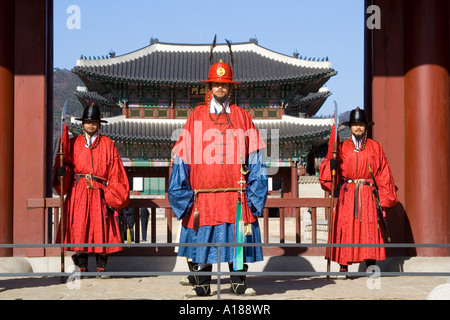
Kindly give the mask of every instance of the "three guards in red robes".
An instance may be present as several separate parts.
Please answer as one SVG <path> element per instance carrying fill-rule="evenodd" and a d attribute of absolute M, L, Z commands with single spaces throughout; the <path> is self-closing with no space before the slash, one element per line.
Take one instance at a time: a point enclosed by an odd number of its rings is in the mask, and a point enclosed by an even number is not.
<path fill-rule="evenodd" d="M 374 183 L 369 167 L 369 165 L 373 173 L 378 190 L 381 207 L 386 208 L 394 206 L 398 202 L 393 177 L 389 165 L 380 143 L 368 138 L 366 128 L 374 124 L 366 120 L 365 111 L 358 108 L 351 111 L 349 121 L 342 124 L 349 126 L 352 134 L 351 138 L 338 145 L 337 152 L 337 160 L 333 160 L 333 149 L 335 130 L 334 126 L 330 138 L 328 153 L 325 159 L 321 164 L 319 178 L 321 185 L 324 190 L 330 191 L 332 176 L 331 170 L 336 168 L 336 185 L 339 189 L 339 197 L 333 215 L 333 229 L 331 242 L 338 244 L 383 244 L 384 242 L 381 226 L 378 222 L 376 198 L 374 194 Z M 348 271 L 348 265 L 365 261 L 367 266 L 375 264 L 377 260 L 385 260 L 385 247 L 336 247 L 331 249 L 331 260 L 340 264 L 340 271 Z"/>
<path fill-rule="evenodd" d="M 64 148 L 64 167 L 55 166 L 55 173 L 53 183 L 54 189 L 60 194 L 59 176 L 63 176 L 63 194 L 67 194 L 64 204 L 64 236 L 63 243 L 72 244 L 122 243 L 121 235 L 115 213 L 128 205 L 129 201 L 129 186 L 128 179 L 119 154 L 112 140 L 100 133 L 100 123 L 107 123 L 101 119 L 101 114 L 98 105 L 94 104 L 85 107 L 82 118 L 76 119 L 83 121 L 83 133 L 69 140 L 67 130 L 61 139 L 65 139 Z M 78 247 L 68 246 L 66 250 L 78 252 L 71 257 L 82 272 L 87 271 L 88 253 L 96 254 L 97 271 L 101 272 L 105 270 L 108 255 L 123 249 L 119 247 Z M 62 237 L 58 236 L 59 242 Z"/>

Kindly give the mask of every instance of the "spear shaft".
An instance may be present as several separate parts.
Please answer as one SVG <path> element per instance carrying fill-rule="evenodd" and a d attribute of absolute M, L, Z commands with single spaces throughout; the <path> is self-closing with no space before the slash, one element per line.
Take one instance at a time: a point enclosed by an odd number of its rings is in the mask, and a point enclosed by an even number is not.
<path fill-rule="evenodd" d="M 331 171 L 332 181 L 331 188 L 330 211 L 328 223 L 328 243 L 331 243 L 333 240 L 333 222 L 334 200 L 334 192 L 336 184 L 336 170 L 333 168 Z M 335 107 L 335 117 L 334 121 L 335 125 L 335 132 L 333 150 L 333 159 L 337 159 L 337 145 L 338 139 L 337 141 L 338 133 L 338 107 L 336 101 L 334 101 Z M 331 259 L 331 247 L 327 247 L 327 272 L 330 273 Z M 327 275 L 327 280 L 329 280 L 331 276 Z"/>
<path fill-rule="evenodd" d="M 65 242 L 64 241 L 64 175 L 59 175 L 60 185 L 60 233 L 61 243 Z M 64 167 L 64 145 L 63 141 L 64 127 L 66 118 L 66 114 L 67 106 L 68 101 L 66 100 L 63 107 L 62 111 L 61 120 L 61 136 L 60 140 L 59 151 L 60 167 Z M 65 254 L 64 247 L 61 246 L 61 273 L 64 273 L 65 269 Z M 65 283 L 65 277 L 61 277 L 61 281 Z"/>

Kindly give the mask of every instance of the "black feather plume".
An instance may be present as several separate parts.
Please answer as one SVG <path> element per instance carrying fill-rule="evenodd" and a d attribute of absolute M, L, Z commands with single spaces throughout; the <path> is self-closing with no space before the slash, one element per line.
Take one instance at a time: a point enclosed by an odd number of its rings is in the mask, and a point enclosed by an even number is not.
<path fill-rule="evenodd" d="M 210 56 L 210 67 L 213 63 L 213 50 L 216 45 L 216 36 L 218 35 L 215 35 L 212 46 L 211 45 Z"/>
<path fill-rule="evenodd" d="M 225 39 L 227 44 L 229 48 L 230 56 L 231 64 L 231 66 L 234 70 L 234 61 L 233 54 L 231 46 L 231 42 L 229 40 Z"/>

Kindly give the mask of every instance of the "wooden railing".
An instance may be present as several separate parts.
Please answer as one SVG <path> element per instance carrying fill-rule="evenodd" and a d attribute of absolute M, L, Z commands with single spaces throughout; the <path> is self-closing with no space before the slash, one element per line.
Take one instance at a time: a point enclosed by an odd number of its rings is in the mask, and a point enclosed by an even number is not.
<path fill-rule="evenodd" d="M 295 218 L 295 243 L 301 243 L 302 236 L 301 232 L 302 228 L 301 223 L 301 208 L 309 208 L 311 212 L 311 234 L 312 236 L 311 243 L 318 243 L 317 231 L 317 208 L 325 208 L 326 218 L 328 220 L 330 204 L 330 198 L 269 198 L 266 202 L 262 218 L 263 222 L 262 231 L 263 237 L 262 241 L 269 244 L 273 229 L 270 228 L 271 223 L 279 224 L 279 243 L 286 243 L 286 218 Z M 129 206 L 136 208 L 134 236 L 136 244 L 140 242 L 140 225 L 139 212 L 138 208 L 146 207 L 150 209 L 149 225 L 150 233 L 150 237 L 149 242 L 156 243 L 157 234 L 156 211 L 157 208 L 164 208 L 166 213 L 166 239 L 167 243 L 173 243 L 173 238 L 174 228 L 172 219 L 174 216 L 170 208 L 170 205 L 167 199 L 155 199 L 142 198 L 138 199 L 132 199 Z M 324 248 L 315 248 L 301 249 L 271 247 L 269 248 L 264 248 L 264 253 L 268 255 L 296 255 L 302 253 L 309 255 L 322 255 L 324 252 Z M 269 218 L 269 208 L 279 208 L 279 217 Z"/>
<path fill-rule="evenodd" d="M 262 219 L 262 225 L 263 243 L 270 243 L 276 230 L 270 227 L 272 224 L 279 225 L 279 232 L 277 238 L 280 243 L 286 243 L 286 222 L 287 218 L 295 218 L 295 239 L 294 243 L 302 243 L 301 208 L 309 208 L 311 213 L 311 243 L 317 243 L 317 208 L 325 208 L 325 212 L 326 220 L 328 220 L 330 204 L 330 198 L 269 198 L 266 202 Z M 134 243 L 140 243 L 140 233 L 141 228 L 138 208 L 147 208 L 150 210 L 149 223 L 150 238 L 148 240 L 152 243 L 157 243 L 157 236 L 161 242 L 163 234 L 158 234 L 158 232 L 163 233 L 165 228 L 165 241 L 168 243 L 178 242 L 173 237 L 175 230 L 173 223 L 175 219 L 168 200 L 164 198 L 132 198 L 129 207 L 136 208 L 134 232 Z M 28 200 L 28 207 L 45 207 L 45 220 L 48 221 L 49 209 L 53 207 L 53 228 L 49 223 L 44 231 L 46 243 L 52 243 L 58 230 L 59 220 L 59 209 L 60 203 L 59 198 L 48 198 L 40 200 Z M 314 247 L 306 248 L 303 246 L 298 248 L 274 247 L 263 247 L 264 255 L 296 255 L 300 254 L 309 255 L 322 255 L 325 249 L 322 247 Z M 155 248 L 141 248 L 129 248 L 123 251 L 125 255 L 174 255 L 173 248 L 169 247 Z M 162 229 L 160 220 L 157 228 L 157 208 L 165 209 L 165 215 L 166 221 L 165 225 Z M 269 208 L 279 208 L 279 217 L 269 217 Z M 52 255 L 58 252 L 57 250 L 48 250 L 47 255 Z"/>

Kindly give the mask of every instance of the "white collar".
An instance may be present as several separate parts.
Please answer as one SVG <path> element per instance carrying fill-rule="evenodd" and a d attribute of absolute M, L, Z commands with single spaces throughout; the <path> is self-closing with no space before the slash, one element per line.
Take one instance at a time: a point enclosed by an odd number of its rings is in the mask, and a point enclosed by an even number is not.
<path fill-rule="evenodd" d="M 85 140 L 87 143 L 86 142 L 85 147 L 89 148 L 89 146 L 92 146 L 93 142 L 94 142 L 98 135 L 98 130 L 90 139 L 87 133 L 83 133 L 85 134 Z"/>
<path fill-rule="evenodd" d="M 226 113 L 230 113 L 231 112 L 230 108 L 230 104 L 227 100 L 223 105 L 221 104 L 213 97 L 210 103 L 210 113 L 213 113 L 218 114 L 222 111 L 223 107 L 224 106 L 225 106 Z"/>

